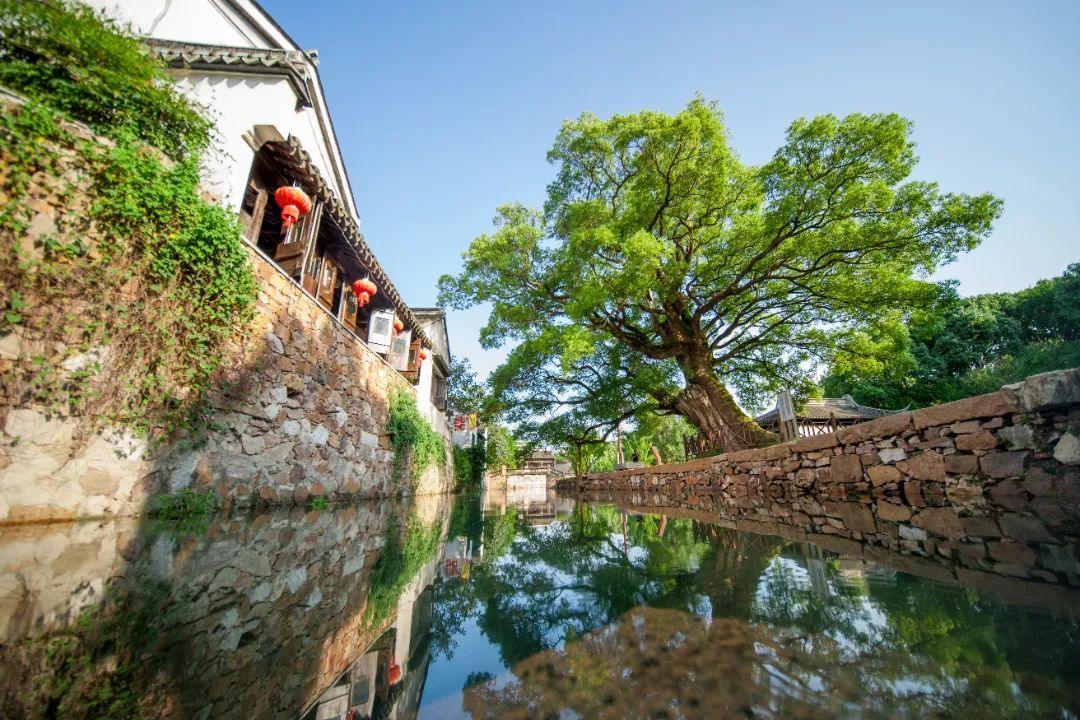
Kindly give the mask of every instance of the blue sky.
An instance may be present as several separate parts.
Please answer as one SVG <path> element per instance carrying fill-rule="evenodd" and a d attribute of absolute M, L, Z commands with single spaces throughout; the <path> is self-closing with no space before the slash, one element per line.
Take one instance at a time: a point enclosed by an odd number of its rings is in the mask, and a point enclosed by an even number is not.
<path fill-rule="evenodd" d="M 734 146 L 744 161 L 757 164 L 770 158 L 792 119 L 824 113 L 895 111 L 913 120 L 921 161 L 915 173 L 955 192 L 992 192 L 1005 200 L 1005 211 L 990 239 L 939 275 L 960 280 L 962 294 L 1015 290 L 1056 274 L 1080 258 L 1077 207 L 1080 196 L 1080 1 L 906 2 L 562 2 L 376 2 L 263 0 L 262 4 L 302 46 L 320 50 L 322 78 L 369 243 L 410 305 L 434 305 L 438 275 L 460 269 L 460 254 L 475 235 L 488 231 L 496 206 L 512 199 L 539 206 L 554 170 L 544 159 L 562 120 L 587 110 L 602 116 L 647 108 L 675 112 L 696 93 L 720 101 Z M 451 347 L 485 374 L 504 356 L 502 351 L 482 351 L 476 339 L 486 311 L 450 314 Z"/>

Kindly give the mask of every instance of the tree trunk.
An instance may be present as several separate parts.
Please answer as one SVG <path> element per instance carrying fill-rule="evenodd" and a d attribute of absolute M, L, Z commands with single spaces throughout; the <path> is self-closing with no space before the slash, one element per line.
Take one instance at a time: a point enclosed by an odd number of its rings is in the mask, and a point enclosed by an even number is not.
<path fill-rule="evenodd" d="M 710 437 L 719 437 L 720 451 L 729 451 L 772 444 L 778 441 L 778 436 L 762 428 L 739 408 L 731 394 L 713 373 L 709 362 L 696 359 L 689 359 L 679 361 L 686 380 L 686 387 L 675 397 L 674 408 L 700 431 Z"/>

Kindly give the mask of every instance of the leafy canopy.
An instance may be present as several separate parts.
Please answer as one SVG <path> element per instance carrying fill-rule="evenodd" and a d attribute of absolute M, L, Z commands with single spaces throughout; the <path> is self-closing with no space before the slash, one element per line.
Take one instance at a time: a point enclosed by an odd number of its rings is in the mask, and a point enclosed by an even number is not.
<path fill-rule="evenodd" d="M 962 298 L 948 291 L 937 305 L 912 314 L 905 323 L 890 328 L 891 332 L 865 336 L 864 342 L 889 347 L 882 360 L 836 361 L 822 383 L 828 395 L 850 394 L 861 402 L 882 407 L 925 406 L 988 392 L 1037 373 L 1080 365 L 1080 263 L 1074 263 L 1059 277 L 1040 281 L 1034 286 L 1015 293 L 998 293 Z"/>
<path fill-rule="evenodd" d="M 440 279 L 440 302 L 459 309 L 490 302 L 492 310 L 480 338 L 485 347 L 519 343 L 493 382 L 495 392 L 529 396 L 548 410 L 548 421 L 582 406 L 561 402 L 572 393 L 566 383 L 583 382 L 582 393 L 617 406 L 616 399 L 681 412 L 679 390 L 703 379 L 734 389 L 748 405 L 781 387 L 803 387 L 821 361 L 888 350 L 865 341 L 865 329 L 894 327 L 907 312 L 934 301 L 941 289 L 924 278 L 980 242 L 1001 210 L 1001 202 L 990 195 L 971 196 L 941 192 L 935 183 L 908 179 L 917 160 L 909 121 L 895 114 L 824 116 L 794 121 L 772 159 L 760 167 L 742 163 L 734 153 L 716 105 L 697 98 L 676 115 L 647 111 L 601 119 L 587 113 L 564 124 L 548 157 L 558 169 L 542 213 L 514 203 L 498 208 L 494 233 L 478 236 L 465 253 L 462 273 Z"/>

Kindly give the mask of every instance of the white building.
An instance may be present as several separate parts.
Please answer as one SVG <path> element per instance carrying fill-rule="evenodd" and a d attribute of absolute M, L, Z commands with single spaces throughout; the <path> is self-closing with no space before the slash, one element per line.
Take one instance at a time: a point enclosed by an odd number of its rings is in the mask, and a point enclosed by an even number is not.
<path fill-rule="evenodd" d="M 361 234 L 358 212 L 319 78 L 317 51 L 301 49 L 277 22 L 252 0 L 83 0 L 142 35 L 153 51 L 167 63 L 182 90 L 205 108 L 216 125 L 215 143 L 204 162 L 203 186 L 241 216 L 247 242 L 303 288 L 312 298 L 417 387 L 418 406 L 436 429 L 446 436 L 445 398 L 450 356 L 443 311 L 433 308 L 414 313 L 401 298 Z M 279 186 L 301 186 L 313 205 L 291 228 L 285 229 L 273 193 Z M 355 281 L 369 278 L 379 289 L 366 305 L 352 288 Z"/>

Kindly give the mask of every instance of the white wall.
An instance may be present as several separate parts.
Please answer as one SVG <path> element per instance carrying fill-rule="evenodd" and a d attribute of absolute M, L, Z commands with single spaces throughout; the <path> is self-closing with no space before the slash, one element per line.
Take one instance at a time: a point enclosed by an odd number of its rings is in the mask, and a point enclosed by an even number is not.
<path fill-rule="evenodd" d="M 135 33 L 164 39 L 195 43 L 248 47 L 272 47 L 265 38 L 238 15 L 208 0 L 83 0 L 86 4 L 102 11 L 111 18 L 130 26 Z"/>
<path fill-rule="evenodd" d="M 207 189 L 219 197 L 222 203 L 234 210 L 239 210 L 250 169 L 254 152 L 243 138 L 256 125 L 273 125 L 285 137 L 296 137 L 340 199 L 344 197 L 342 188 L 335 186 L 328 149 L 322 139 L 317 117 L 311 108 L 296 109 L 297 96 L 287 78 L 276 76 L 253 76 L 234 73 L 192 71 L 176 75 L 180 87 L 187 95 L 206 108 L 216 127 L 215 143 L 204 160 L 203 178 Z"/>
<path fill-rule="evenodd" d="M 340 167 L 340 156 L 320 124 L 316 108 L 297 107 L 299 98 L 285 76 L 245 73 L 241 67 L 231 71 L 173 71 L 181 90 L 204 107 L 216 126 L 215 142 L 204 162 L 204 184 L 230 209 L 239 210 L 254 153 L 242 137 L 256 125 L 274 125 L 283 137 L 293 136 L 298 139 L 341 202 L 355 213 L 351 190 L 342 185 L 344 173 L 334 171 L 335 166 Z M 115 18 L 130 23 L 133 32 L 162 40 L 174 40 L 202 44 L 299 50 L 294 45 L 263 37 L 259 29 L 228 8 L 230 3 L 211 0 L 84 0 Z M 312 99 L 325 115 L 327 111 L 319 92 Z"/>

